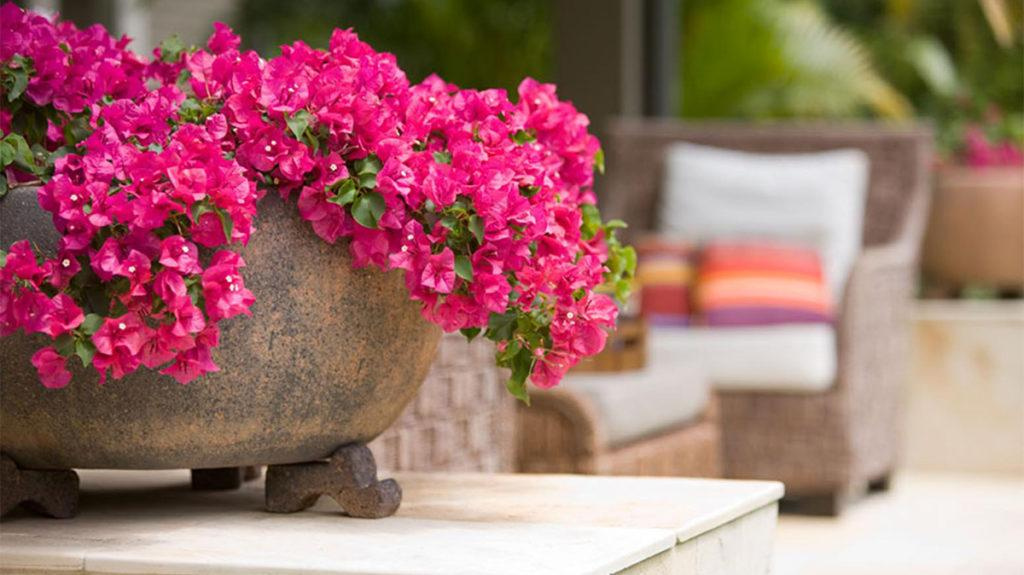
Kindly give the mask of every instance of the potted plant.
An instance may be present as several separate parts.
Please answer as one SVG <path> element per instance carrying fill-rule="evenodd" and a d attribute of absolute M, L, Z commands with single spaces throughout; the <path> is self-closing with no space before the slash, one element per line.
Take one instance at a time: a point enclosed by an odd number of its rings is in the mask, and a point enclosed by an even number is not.
<path fill-rule="evenodd" d="M 966 286 L 980 286 L 1018 297 L 1024 292 L 1024 151 L 1024 119 L 1018 114 L 1004 114 L 994 106 L 984 106 L 968 100 L 960 103 L 958 118 L 950 122 L 940 142 L 945 154 L 937 168 L 937 183 L 922 256 L 924 273 L 933 284 L 953 293 Z"/>
<path fill-rule="evenodd" d="M 611 294 L 624 297 L 636 255 L 613 237 L 621 222 L 602 223 L 590 188 L 603 157 L 585 116 L 557 98 L 553 86 L 526 79 L 515 102 L 500 90 L 463 90 L 434 76 L 411 86 L 392 55 L 376 52 L 350 31 L 336 30 L 326 51 L 295 42 L 271 60 L 239 49 L 239 37 L 219 23 L 205 47 L 186 49 L 173 40 L 162 44 L 148 61 L 96 26 L 83 30 L 8 5 L 3 5 L 0 35 L 0 169 L 0 217 L 3 231 L 0 276 L 3 468 L 6 478 L 30 470 L 85 468 L 230 468 L 268 464 L 268 508 L 289 512 L 312 504 L 311 494 L 332 493 L 350 513 L 374 517 L 394 512 L 400 495 L 394 482 L 377 482 L 366 443 L 388 426 L 415 392 L 427 370 L 441 329 L 497 342 L 497 363 L 511 370 L 507 388 L 526 402 L 526 382 L 551 387 L 582 357 L 600 352 L 618 311 Z M 3 510 L 33 496 L 6 490 Z M 51 505 L 53 513 L 71 513 L 66 505 Z"/>

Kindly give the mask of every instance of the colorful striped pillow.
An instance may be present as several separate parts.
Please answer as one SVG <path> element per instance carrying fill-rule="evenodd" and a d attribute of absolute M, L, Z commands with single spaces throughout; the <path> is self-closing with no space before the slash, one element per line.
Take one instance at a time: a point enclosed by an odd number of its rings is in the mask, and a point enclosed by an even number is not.
<path fill-rule="evenodd" d="M 758 243 L 710 243 L 702 250 L 695 287 L 695 307 L 701 324 L 712 326 L 744 326 L 792 323 L 830 323 L 834 320 L 831 296 L 825 279 L 820 258 L 815 249 Z"/>
<path fill-rule="evenodd" d="M 637 243 L 638 258 L 637 275 L 641 296 L 641 314 L 651 325 L 685 325 L 689 324 L 690 308 L 689 302 L 690 288 L 693 277 L 692 256 L 692 245 L 660 238 L 646 238 Z"/>

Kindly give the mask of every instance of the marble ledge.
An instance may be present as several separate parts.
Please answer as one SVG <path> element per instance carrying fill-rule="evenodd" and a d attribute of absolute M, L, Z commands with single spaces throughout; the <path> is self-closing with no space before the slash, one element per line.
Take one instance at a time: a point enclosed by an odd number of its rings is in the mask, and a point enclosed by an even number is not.
<path fill-rule="evenodd" d="M 780 483 L 667 478 L 614 478 L 571 476 L 448 474 L 395 474 L 405 490 L 404 504 L 394 518 L 364 521 L 340 516 L 337 506 L 325 498 L 308 512 L 282 516 L 262 512 L 262 486 L 258 481 L 232 492 L 190 492 L 187 472 L 126 472 L 84 471 L 80 516 L 61 522 L 20 513 L 0 523 L 0 572 L 146 573 L 168 575 L 261 573 L 372 574 L 382 575 L 508 573 L 591 575 L 617 573 L 685 573 L 674 566 L 694 564 L 695 557 L 728 565 L 742 556 L 770 557 L 776 502 L 783 492 Z M 700 573 L 747 573 L 743 570 L 706 571 Z"/>

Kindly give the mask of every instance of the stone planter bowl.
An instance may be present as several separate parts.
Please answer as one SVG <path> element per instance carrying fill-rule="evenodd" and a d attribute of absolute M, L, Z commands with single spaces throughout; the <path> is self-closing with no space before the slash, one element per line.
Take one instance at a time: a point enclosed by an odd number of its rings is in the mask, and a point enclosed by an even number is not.
<path fill-rule="evenodd" d="M 48 337 L 16 335 L 0 339 L 0 449 L 23 467 L 38 469 L 96 468 L 141 469 L 235 467 L 302 462 L 326 458 L 342 445 L 369 442 L 388 427 L 418 390 L 434 356 L 441 330 L 420 317 L 418 304 L 409 300 L 401 274 L 373 269 L 353 270 L 346 245 L 327 245 L 300 219 L 293 203 L 285 203 L 272 193 L 260 202 L 256 233 L 241 252 L 248 265 L 243 271 L 247 287 L 256 295 L 252 318 L 241 316 L 222 322 L 221 344 L 213 353 L 220 370 L 182 386 L 169 377 L 144 368 L 124 378 L 99 385 L 97 375 L 75 359 L 71 384 L 60 390 L 45 389 L 38 381 L 29 357 Z M 5 250 L 16 240 L 29 238 L 43 249 L 52 249 L 57 239 L 48 215 L 37 206 L 35 190 L 17 188 L 0 201 L 0 244 Z"/>

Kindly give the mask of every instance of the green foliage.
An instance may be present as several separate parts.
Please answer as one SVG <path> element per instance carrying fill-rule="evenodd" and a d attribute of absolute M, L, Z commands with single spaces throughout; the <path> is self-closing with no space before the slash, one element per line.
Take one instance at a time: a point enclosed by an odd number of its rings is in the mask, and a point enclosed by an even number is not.
<path fill-rule="evenodd" d="M 276 53 L 278 46 L 298 38 L 313 46 L 326 47 L 332 28 L 354 28 L 361 38 L 380 50 L 394 52 L 413 83 L 435 72 L 446 80 L 467 88 L 499 87 L 513 90 L 524 76 L 547 78 L 550 67 L 552 3 L 548 0 L 293 0 L 286 2 L 275 0 L 243 0 L 239 9 L 238 27 L 242 37 L 253 42 L 250 46 L 265 55 Z"/>
<path fill-rule="evenodd" d="M 765 0 L 692 0 L 684 3 L 680 68 L 681 87 L 681 115 L 688 117 L 817 117 L 821 118 L 872 115 L 887 117 L 906 117 L 912 110 L 907 101 L 876 72 L 868 54 L 856 38 L 831 22 L 818 5 L 807 1 Z"/>
<path fill-rule="evenodd" d="M 994 140 L 1007 139 L 1024 142 L 1024 27 L 1024 4 L 1018 1 L 997 0 L 988 4 L 998 9 L 988 17 L 979 0 L 904 0 L 900 2 L 822 0 L 829 12 L 863 39 L 882 73 L 924 114 L 933 117 L 939 126 L 939 148 L 952 153 L 962 141 L 962 130 L 967 123 L 980 123 Z M 1003 116 L 992 114 L 993 109 L 1002 110 Z"/>
<path fill-rule="evenodd" d="M 361 225 L 368 228 L 377 228 L 379 220 L 385 210 L 385 202 L 383 196 L 377 192 L 370 192 L 365 195 L 358 197 L 353 204 L 352 213 L 353 218 Z"/>

